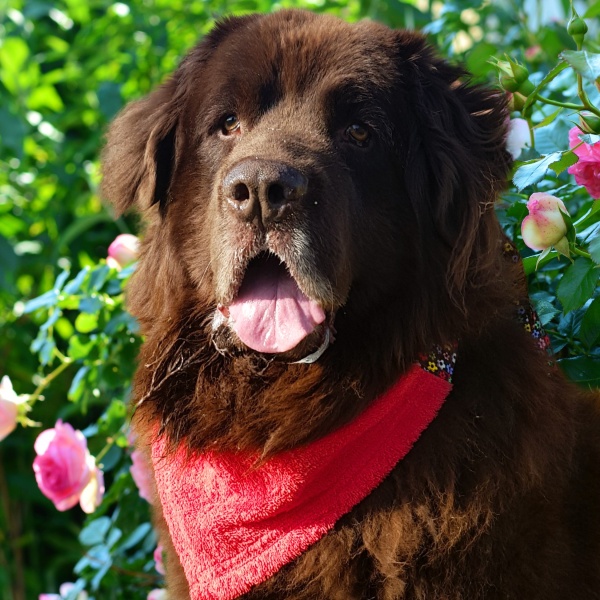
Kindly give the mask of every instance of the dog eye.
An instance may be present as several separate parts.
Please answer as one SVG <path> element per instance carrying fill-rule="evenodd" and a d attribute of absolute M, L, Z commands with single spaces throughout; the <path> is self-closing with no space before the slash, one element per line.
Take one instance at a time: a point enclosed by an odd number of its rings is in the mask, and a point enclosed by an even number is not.
<path fill-rule="evenodd" d="M 232 114 L 227 116 L 223 121 L 222 126 L 222 133 L 225 135 L 230 135 L 236 132 L 240 129 L 240 121 L 236 115 Z"/>
<path fill-rule="evenodd" d="M 366 145 L 370 138 L 370 133 L 368 129 L 364 126 L 358 123 L 354 123 L 347 128 L 345 132 L 347 138 L 351 141 L 355 143 L 360 146 Z"/>

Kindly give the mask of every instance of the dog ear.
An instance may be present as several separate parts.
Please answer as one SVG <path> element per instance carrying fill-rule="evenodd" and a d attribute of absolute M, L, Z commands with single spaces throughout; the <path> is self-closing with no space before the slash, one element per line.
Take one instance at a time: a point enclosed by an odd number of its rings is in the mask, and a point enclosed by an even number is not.
<path fill-rule="evenodd" d="M 101 186 L 102 194 L 114 204 L 118 216 L 135 204 L 142 210 L 158 202 L 166 206 L 170 178 L 176 166 L 175 145 L 176 132 L 180 108 L 175 101 L 177 94 L 177 76 L 173 77 L 147 97 L 130 104 L 119 114 L 110 126 L 107 136 L 107 142 L 102 154 L 102 170 L 103 178 Z"/>
<path fill-rule="evenodd" d="M 425 234 L 441 241 L 446 253 L 446 276 L 450 296 L 459 304 L 468 280 L 482 278 L 486 257 L 490 257 L 489 270 L 493 269 L 490 258 L 497 255 L 498 226 L 493 210 L 496 199 L 506 184 L 511 162 L 505 143 L 508 114 L 504 95 L 499 91 L 470 83 L 465 71 L 438 58 L 420 35 L 400 32 L 401 71 L 403 78 L 402 97 L 409 104 L 399 109 L 415 118 L 400 118 L 405 130 L 401 135 L 404 141 L 405 185 L 420 225 Z"/>
<path fill-rule="evenodd" d="M 188 95 L 192 93 L 198 93 L 198 81 L 202 76 L 203 67 L 219 44 L 230 34 L 257 16 L 252 16 L 228 18 L 217 24 L 213 29 L 185 58 L 170 79 L 145 98 L 131 103 L 122 110 L 109 127 L 106 144 L 101 156 L 103 180 L 101 186 L 102 195 L 113 203 L 118 216 L 135 205 L 143 210 L 159 203 L 160 213 L 164 214 L 170 201 L 170 185 L 177 168 L 184 141 L 184 130 L 181 119 Z"/>

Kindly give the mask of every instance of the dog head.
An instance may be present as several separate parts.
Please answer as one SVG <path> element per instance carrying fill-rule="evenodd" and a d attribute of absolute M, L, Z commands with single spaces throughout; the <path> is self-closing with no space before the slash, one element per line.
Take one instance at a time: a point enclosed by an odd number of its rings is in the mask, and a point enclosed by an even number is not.
<path fill-rule="evenodd" d="M 282 11 L 275 14 L 228 19 L 222 22 L 188 54 L 172 77 L 151 95 L 126 107 L 111 126 L 103 159 L 103 192 L 121 213 L 134 205 L 149 221 L 140 263 L 130 289 L 130 306 L 147 334 L 161 331 L 161 324 L 183 314 L 201 317 L 206 334 L 221 353 L 256 353 L 291 361 L 322 351 L 336 334 L 339 346 L 374 337 L 400 354 L 437 338 L 456 336 L 451 317 L 467 307 L 469 289 L 493 277 L 499 235 L 491 207 L 505 180 L 510 160 L 504 148 L 506 114 L 501 94 L 467 83 L 463 72 L 438 58 L 419 33 L 395 31 L 369 21 L 351 25 L 334 18 L 297 11 Z"/>

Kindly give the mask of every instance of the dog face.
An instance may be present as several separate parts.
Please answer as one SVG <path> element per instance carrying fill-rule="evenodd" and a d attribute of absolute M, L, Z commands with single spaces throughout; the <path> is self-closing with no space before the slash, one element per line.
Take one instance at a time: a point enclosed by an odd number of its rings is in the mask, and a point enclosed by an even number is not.
<path fill-rule="evenodd" d="M 336 19 L 297 11 L 284 11 L 271 15 L 225 20 L 186 57 L 171 79 L 149 97 L 127 107 L 111 127 L 104 156 L 104 193 L 122 212 L 134 203 L 146 213 L 149 225 L 139 270 L 134 279 L 130 303 L 147 333 L 174 314 L 197 313 L 218 352 L 257 353 L 292 361 L 325 349 L 335 334 L 343 346 L 357 332 L 375 330 L 384 338 L 406 338 L 409 328 L 416 345 L 426 343 L 429 333 L 414 320 L 431 323 L 437 336 L 447 308 L 463 301 L 468 280 L 479 277 L 473 270 L 473 254 L 483 254 L 496 239 L 482 225 L 505 178 L 509 158 L 504 150 L 504 113 L 502 100 L 492 92 L 461 83 L 462 72 L 437 58 L 418 34 L 394 31 L 373 23 L 347 24 Z"/>

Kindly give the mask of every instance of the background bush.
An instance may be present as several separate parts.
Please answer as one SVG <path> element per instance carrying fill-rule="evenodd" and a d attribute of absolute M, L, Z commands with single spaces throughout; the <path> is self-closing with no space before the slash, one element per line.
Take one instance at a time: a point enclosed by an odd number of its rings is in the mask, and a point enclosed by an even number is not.
<path fill-rule="evenodd" d="M 598 206 L 583 187 L 577 186 L 565 169 L 575 160 L 568 148 L 567 132 L 578 119 L 577 110 L 557 104 L 581 105 L 577 74 L 591 104 L 600 106 L 594 80 L 600 76 L 598 28 L 591 27 L 600 13 L 600 1 L 578 7 L 590 27 L 584 43 L 588 61 L 580 62 L 581 54 L 558 56 L 579 46 L 566 30 L 571 8 L 566 1 L 445 2 L 382 0 L 307 0 L 273 3 L 266 0 L 136 0 L 131 2 L 6 0 L 0 8 L 0 376 L 8 373 L 18 394 L 30 394 L 31 418 L 47 429 L 59 418 L 84 431 L 106 475 L 107 493 L 100 508 L 86 519 L 78 507 L 61 514 L 39 491 L 32 472 L 33 443 L 41 427 L 20 427 L 0 443 L 0 598 L 28 600 L 43 592 L 57 591 L 61 582 L 74 581 L 96 599 L 143 598 L 162 581 L 151 556 L 155 545 L 147 504 L 139 497 L 129 471 L 131 461 L 127 438 L 126 405 L 139 342 L 135 321 L 122 310 L 122 286 L 131 271 L 110 269 L 104 262 L 108 246 L 117 234 L 138 230 L 134 217 L 114 220 L 98 198 L 98 156 L 107 123 L 125 103 L 150 91 L 176 67 L 181 56 L 223 15 L 295 6 L 335 14 L 349 20 L 369 17 L 396 27 L 423 28 L 446 56 L 465 63 L 476 79 L 498 85 L 498 69 L 489 59 L 506 60 L 505 53 L 527 67 L 530 81 L 551 104 L 534 97 L 512 115 L 528 119 L 535 142 L 521 154 L 514 180 L 498 207 L 499 217 L 525 257 L 532 295 L 565 371 L 582 385 L 600 385 L 600 302 L 598 298 Z M 549 191 L 563 199 L 576 225 L 569 233 L 574 263 L 551 252 L 534 272 L 539 257 L 519 240 L 520 224 L 527 213 L 526 200 L 533 191 Z"/>

